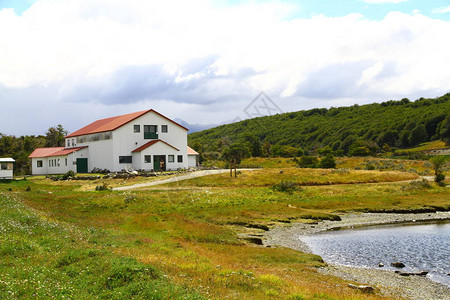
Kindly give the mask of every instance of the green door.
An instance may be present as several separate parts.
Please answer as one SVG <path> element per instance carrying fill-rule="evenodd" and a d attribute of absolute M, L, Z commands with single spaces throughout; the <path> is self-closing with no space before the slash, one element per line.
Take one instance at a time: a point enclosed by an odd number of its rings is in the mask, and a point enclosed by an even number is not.
<path fill-rule="evenodd" d="M 160 163 L 159 156 L 154 155 L 153 158 L 153 170 L 156 171 L 160 171 Z"/>
<path fill-rule="evenodd" d="M 165 171 L 166 169 L 166 165 L 165 167 L 166 162 L 165 155 L 154 155 L 153 158 L 153 167 L 154 171 Z"/>
<path fill-rule="evenodd" d="M 76 162 L 77 168 L 77 173 L 88 173 L 88 159 L 86 158 L 77 158 Z"/>

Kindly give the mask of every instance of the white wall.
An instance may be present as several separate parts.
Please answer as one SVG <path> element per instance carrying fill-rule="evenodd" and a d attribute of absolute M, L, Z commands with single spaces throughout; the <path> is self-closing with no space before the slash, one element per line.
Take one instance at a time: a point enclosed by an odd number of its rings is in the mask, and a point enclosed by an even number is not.
<path fill-rule="evenodd" d="M 13 170 L 1 170 L 0 168 L 0 179 L 12 179 L 13 177 Z"/>
<path fill-rule="evenodd" d="M 58 174 L 62 174 L 67 172 L 71 167 L 71 161 L 69 160 L 67 155 L 65 156 L 58 156 L 48 157 L 36 158 L 32 158 L 32 174 L 35 175 Z M 38 161 L 42 161 L 42 167 L 37 167 L 37 163 Z M 50 167 L 50 162 L 52 159 L 55 164 L 51 166 Z M 67 157 L 67 165 L 66 167 L 65 160 Z M 59 161 L 59 166 L 58 164 Z"/>
<path fill-rule="evenodd" d="M 188 155 L 188 167 L 197 167 L 197 165 L 198 155 Z"/>
<path fill-rule="evenodd" d="M 183 163 L 176 163 L 176 157 L 175 159 L 175 163 L 168 164 L 166 159 L 166 169 L 188 168 L 187 149 L 187 131 L 181 127 L 153 112 L 150 112 L 113 131 L 113 158 L 114 170 L 120 170 L 124 168 L 124 164 L 119 164 L 119 156 L 133 156 L 131 152 L 137 148 L 151 141 L 151 139 L 144 139 L 144 125 L 157 125 L 158 132 L 158 138 L 179 149 L 176 155 L 183 155 Z M 154 151 L 171 151 L 170 150 L 177 151 L 172 148 L 165 145 L 168 148 L 160 149 L 154 148 L 164 143 L 157 143 L 149 148 L 151 151 L 151 155 L 166 155 L 170 153 L 165 152 L 154 154 Z M 133 167 L 136 169 L 147 169 L 146 166 L 138 165 L 133 161 Z M 168 133 L 162 133 L 161 131 L 161 125 L 168 125 Z M 140 133 L 134 133 L 134 125 L 140 125 Z M 143 154 L 141 154 L 140 159 L 143 163 Z M 170 154 L 175 154 L 171 152 Z"/>
<path fill-rule="evenodd" d="M 49 174 L 48 171 L 48 161 L 46 157 L 42 158 L 32 158 L 32 174 L 35 175 L 44 175 Z M 42 161 L 42 167 L 38 167 L 37 165 L 37 161 Z"/>
<path fill-rule="evenodd" d="M 185 166 L 187 164 L 183 156 L 183 163 L 178 163 L 178 155 L 183 155 L 182 151 L 178 151 L 162 142 L 157 142 L 157 143 L 146 149 L 140 152 L 135 153 L 133 154 L 138 154 L 139 158 L 140 165 L 136 165 L 133 159 L 133 164 L 136 170 L 137 169 L 152 170 L 154 161 L 154 155 L 165 155 L 165 166 L 166 170 L 176 170 L 182 168 L 186 168 Z M 151 163 L 144 163 L 144 155 L 151 155 Z M 174 162 L 168 162 L 168 155 L 174 155 Z"/>
<path fill-rule="evenodd" d="M 94 168 L 107 169 L 114 172 L 113 155 L 113 139 L 108 140 L 93 141 L 84 143 L 77 144 L 77 147 L 88 146 L 88 148 L 82 149 L 76 152 L 75 160 L 76 162 L 76 158 L 88 158 L 88 171 L 91 172 Z"/>
<path fill-rule="evenodd" d="M 32 174 L 35 175 L 60 174 L 63 174 L 70 170 L 77 172 L 76 162 L 76 158 L 88 158 L 88 166 L 89 164 L 89 149 L 85 148 L 74 152 L 67 155 L 37 158 L 32 158 Z M 56 160 L 56 165 L 50 167 L 50 160 Z M 43 165 L 42 167 L 37 167 L 37 161 L 42 161 Z M 67 166 L 66 163 L 66 158 L 67 160 Z M 58 164 L 58 159 L 59 161 L 59 167 Z"/>

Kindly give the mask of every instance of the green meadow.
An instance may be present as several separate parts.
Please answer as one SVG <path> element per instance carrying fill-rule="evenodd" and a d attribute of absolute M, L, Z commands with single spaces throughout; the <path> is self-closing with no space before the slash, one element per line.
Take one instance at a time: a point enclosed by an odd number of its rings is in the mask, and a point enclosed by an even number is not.
<path fill-rule="evenodd" d="M 51 181 L 42 177 L 23 179 L 0 183 L 0 299 L 11 299 L 197 299 L 382 299 L 376 294 L 367 295 L 349 288 L 344 280 L 319 273 L 316 268 L 326 265 L 320 257 L 281 247 L 266 247 L 254 244 L 241 237 L 246 234 L 261 234 L 270 227 L 295 222 L 315 222 L 321 219 L 338 220 L 341 212 L 435 208 L 448 210 L 450 206 L 450 189 L 422 183 L 417 173 L 397 171 L 393 162 L 392 168 L 386 170 L 320 169 L 301 169 L 288 166 L 242 171 L 236 179 L 227 173 L 196 178 L 134 191 L 86 191 L 93 185 L 93 181 Z M 141 178 L 128 180 L 116 179 L 115 185 L 119 186 L 142 182 Z M 419 161 L 417 169 L 424 171 L 427 167 Z M 94 183 L 102 184 L 101 178 Z"/>

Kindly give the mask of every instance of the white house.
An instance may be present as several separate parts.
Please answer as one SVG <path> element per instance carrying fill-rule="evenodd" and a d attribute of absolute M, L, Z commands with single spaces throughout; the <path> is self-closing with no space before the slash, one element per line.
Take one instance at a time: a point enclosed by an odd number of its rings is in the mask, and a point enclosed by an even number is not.
<path fill-rule="evenodd" d="M 12 158 L 0 158 L 0 179 L 13 179 L 13 171 L 15 160 Z"/>
<path fill-rule="evenodd" d="M 149 110 L 98 120 L 70 134 L 65 137 L 65 147 L 38 148 L 29 156 L 32 160 L 32 174 L 59 174 L 72 170 L 78 173 L 86 173 L 91 171 L 95 168 L 106 169 L 110 171 L 133 170 L 142 170 L 153 171 L 183 169 L 196 166 L 196 164 L 189 164 L 188 154 L 187 137 L 188 129 L 151 109 Z"/>
<path fill-rule="evenodd" d="M 197 152 L 193 149 L 188 146 L 187 148 L 188 162 L 189 167 L 198 167 L 199 165 L 199 153 Z"/>

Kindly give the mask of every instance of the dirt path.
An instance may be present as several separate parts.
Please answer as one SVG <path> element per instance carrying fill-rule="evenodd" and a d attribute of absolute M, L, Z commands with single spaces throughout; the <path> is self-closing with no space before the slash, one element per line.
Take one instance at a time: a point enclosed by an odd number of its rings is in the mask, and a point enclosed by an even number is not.
<path fill-rule="evenodd" d="M 219 174 L 229 172 L 229 169 L 219 169 L 217 170 L 210 170 L 198 171 L 186 174 L 165 179 L 157 180 L 149 182 L 120 187 L 113 188 L 113 190 L 120 191 L 136 189 L 146 187 L 154 186 L 184 180 L 210 175 Z M 247 170 L 252 170 L 250 169 L 244 169 Z"/>

